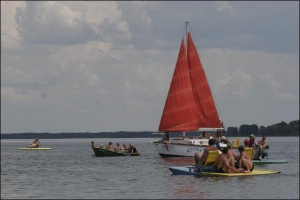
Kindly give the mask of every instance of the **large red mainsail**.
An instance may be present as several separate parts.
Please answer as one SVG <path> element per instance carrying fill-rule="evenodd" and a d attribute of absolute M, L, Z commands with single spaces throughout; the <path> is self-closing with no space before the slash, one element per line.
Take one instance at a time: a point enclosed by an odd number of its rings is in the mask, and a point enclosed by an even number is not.
<path fill-rule="evenodd" d="M 199 109 L 201 113 L 199 120 L 199 127 L 204 128 L 221 128 L 221 122 L 213 98 L 206 76 L 199 57 L 198 53 L 191 36 L 190 32 L 188 32 L 187 47 L 187 54 L 189 71 L 190 75 L 196 102 L 197 102 Z"/>
<path fill-rule="evenodd" d="M 182 39 L 181 45 L 175 69 L 168 94 L 160 123 L 159 131 L 163 132 L 186 131 L 193 131 L 199 129 L 198 122 L 198 118 L 197 114 L 198 106 L 195 100 L 192 88 L 188 66 L 187 59 L 186 50 L 184 42 L 184 39 Z"/>
<path fill-rule="evenodd" d="M 211 91 L 197 51 L 190 34 L 188 31 L 187 38 L 187 51 L 184 43 L 184 39 L 182 39 L 181 45 L 175 69 L 161 119 L 159 127 L 159 131 L 164 132 L 175 132 L 194 131 L 200 128 L 221 128 L 221 122 L 214 102 Z"/>

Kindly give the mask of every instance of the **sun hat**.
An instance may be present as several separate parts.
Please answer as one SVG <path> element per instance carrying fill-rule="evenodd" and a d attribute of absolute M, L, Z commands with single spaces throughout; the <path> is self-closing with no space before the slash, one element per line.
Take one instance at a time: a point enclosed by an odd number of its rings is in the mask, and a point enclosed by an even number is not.
<path fill-rule="evenodd" d="M 252 134 L 248 137 L 252 137 L 255 138 L 254 134 Z"/>
<path fill-rule="evenodd" d="M 222 136 L 221 139 L 226 139 L 225 136 Z"/>

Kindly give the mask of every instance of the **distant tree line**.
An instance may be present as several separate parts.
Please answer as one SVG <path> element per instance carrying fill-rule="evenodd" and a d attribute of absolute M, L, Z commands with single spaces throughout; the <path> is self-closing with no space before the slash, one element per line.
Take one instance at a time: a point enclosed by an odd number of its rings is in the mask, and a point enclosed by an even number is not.
<path fill-rule="evenodd" d="M 93 133 L 87 132 L 53 133 L 43 132 L 45 133 L 35 133 L 31 132 L 21 133 L 17 133 L 5 134 L 1 133 L 1 139 L 32 139 L 36 137 L 40 139 L 49 139 L 72 138 L 151 138 L 158 137 L 153 134 L 157 132 L 146 131 L 138 132 L 122 131 L 119 132 L 103 132 Z M 242 124 L 239 128 L 235 127 L 228 127 L 226 131 L 222 134 L 228 137 L 246 137 L 253 133 L 256 136 L 260 136 L 264 135 L 269 136 L 299 136 L 299 120 L 295 120 L 287 124 L 283 121 L 279 123 L 267 127 L 261 126 L 259 127 L 255 124 L 250 125 Z M 187 136 L 191 136 L 198 137 L 202 132 L 200 131 L 191 132 L 187 133 Z M 173 132 L 171 137 L 183 136 L 181 132 Z"/>
<path fill-rule="evenodd" d="M 260 136 L 264 135 L 269 136 L 299 136 L 299 120 L 295 120 L 287 124 L 287 123 L 283 121 L 279 123 L 269 126 L 266 127 L 262 126 L 258 127 L 256 124 L 248 125 L 244 124 L 239 127 L 240 128 L 234 127 L 228 127 L 226 132 L 226 136 L 241 136 L 239 137 L 250 136 L 248 135 L 253 134 L 256 136 Z"/>

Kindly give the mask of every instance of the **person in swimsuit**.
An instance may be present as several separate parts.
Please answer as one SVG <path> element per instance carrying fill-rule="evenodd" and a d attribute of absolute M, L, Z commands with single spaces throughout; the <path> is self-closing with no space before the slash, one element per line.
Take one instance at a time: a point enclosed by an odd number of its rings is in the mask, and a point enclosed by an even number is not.
<path fill-rule="evenodd" d="M 245 151 L 245 147 L 242 145 L 241 144 L 238 148 L 238 150 L 240 154 L 238 160 L 237 159 L 238 166 L 241 170 L 241 168 L 243 169 L 245 173 L 249 173 L 250 172 L 254 169 L 254 165 L 251 158 L 250 159 L 250 155 Z"/>
<path fill-rule="evenodd" d="M 209 139 L 208 144 L 209 146 L 205 148 L 203 153 L 201 156 L 201 153 L 199 151 L 195 152 L 194 156 L 195 162 L 195 166 L 194 171 L 198 171 L 201 167 L 201 166 L 205 160 L 208 154 L 208 151 L 217 150 L 219 149 L 215 146 L 215 140 L 213 139 Z"/>
<path fill-rule="evenodd" d="M 227 144 L 228 152 L 228 153 L 227 157 L 229 162 L 232 167 L 234 167 L 235 163 L 235 159 L 236 161 L 238 158 L 238 154 L 231 148 L 231 144 Z"/>
<path fill-rule="evenodd" d="M 228 149 L 227 147 L 223 147 L 222 154 L 219 155 L 218 158 L 216 166 L 216 172 L 221 173 L 239 173 L 242 172 L 234 167 L 230 166 L 227 156 L 228 156 Z"/>

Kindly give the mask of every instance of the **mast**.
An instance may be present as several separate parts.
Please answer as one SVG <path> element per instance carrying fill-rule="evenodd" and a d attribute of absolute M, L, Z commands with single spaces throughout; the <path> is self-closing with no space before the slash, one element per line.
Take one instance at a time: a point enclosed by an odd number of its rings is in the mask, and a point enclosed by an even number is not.
<path fill-rule="evenodd" d="M 188 36 L 188 26 L 189 22 L 187 20 L 186 23 L 186 42 L 187 44 Z"/>

